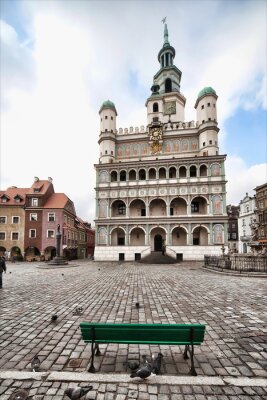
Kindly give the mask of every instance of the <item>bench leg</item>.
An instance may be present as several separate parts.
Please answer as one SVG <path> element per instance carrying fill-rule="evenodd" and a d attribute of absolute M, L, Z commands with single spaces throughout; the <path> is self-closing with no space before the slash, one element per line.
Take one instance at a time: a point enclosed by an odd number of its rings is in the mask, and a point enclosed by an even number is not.
<path fill-rule="evenodd" d="M 183 355 L 183 357 L 184 359 L 188 359 L 189 358 L 187 353 L 189 349 L 189 346 L 187 345 L 186 344 L 185 349 Z"/>
<path fill-rule="evenodd" d="M 94 363 L 95 347 L 96 347 L 94 342 L 92 340 L 91 347 L 91 362 L 89 367 L 88 372 L 95 373 L 96 369 L 95 371 Z"/>
<path fill-rule="evenodd" d="M 197 376 L 197 375 L 194 365 L 194 345 L 191 345 L 191 350 L 189 350 L 190 354 L 191 364 L 190 370 L 190 374 L 193 376 Z"/>
<path fill-rule="evenodd" d="M 95 354 L 96 356 L 100 356 L 101 354 L 98 343 L 96 343 L 95 348 Z"/>

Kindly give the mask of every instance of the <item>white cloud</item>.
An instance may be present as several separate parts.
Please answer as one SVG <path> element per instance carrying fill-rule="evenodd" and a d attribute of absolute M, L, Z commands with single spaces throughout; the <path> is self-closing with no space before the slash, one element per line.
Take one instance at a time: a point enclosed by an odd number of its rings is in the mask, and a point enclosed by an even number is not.
<path fill-rule="evenodd" d="M 236 156 L 228 156 L 225 164 L 226 174 L 226 179 L 228 180 L 227 189 L 227 204 L 238 205 L 240 201 L 244 198 L 246 193 L 247 193 L 251 196 L 255 194 L 254 189 L 259 186 L 267 182 L 267 164 L 259 164 L 248 167 L 245 163 L 240 157 Z"/>
<path fill-rule="evenodd" d="M 95 175 L 93 165 L 98 159 L 99 109 L 102 102 L 108 98 L 115 102 L 118 113 L 117 127 L 141 126 L 146 124 L 145 99 L 149 96 L 153 77 L 160 67 L 156 57 L 163 43 L 163 27 L 160 22 L 168 9 L 173 11 L 167 16 L 170 43 L 176 48 L 175 64 L 183 73 L 181 90 L 187 99 L 186 110 L 187 120 L 196 119 L 194 105 L 198 91 L 205 86 L 213 86 L 219 95 L 218 106 L 221 151 L 224 150 L 225 137 L 224 122 L 240 107 L 247 109 L 266 107 L 266 88 L 264 82 L 266 71 L 266 26 L 263 2 L 251 3 L 227 2 L 187 1 L 172 2 L 132 1 L 123 2 L 115 1 L 22 2 L 21 6 L 22 16 L 29 38 L 21 44 L 15 28 L 2 21 L 2 48 L 7 56 L 2 63 L 2 79 L 6 82 L 5 90 L 1 92 L 6 104 L 1 121 L 2 146 L 1 155 L 1 188 L 13 185 L 24 187 L 31 185 L 34 176 L 44 179 L 49 176 L 53 177 L 56 191 L 66 193 L 75 203 L 77 214 L 86 219 L 93 220 Z M 227 172 L 229 199 L 241 200 L 231 196 L 235 185 L 231 164 L 237 166 L 235 157 L 227 157 L 228 172 Z M 242 170 L 250 175 L 256 167 L 246 167 L 245 161 L 239 160 Z M 14 161 L 10 164 L 10 152 Z M 242 185 L 245 192 L 250 189 Z M 29 41 L 32 48 L 26 47 Z"/>

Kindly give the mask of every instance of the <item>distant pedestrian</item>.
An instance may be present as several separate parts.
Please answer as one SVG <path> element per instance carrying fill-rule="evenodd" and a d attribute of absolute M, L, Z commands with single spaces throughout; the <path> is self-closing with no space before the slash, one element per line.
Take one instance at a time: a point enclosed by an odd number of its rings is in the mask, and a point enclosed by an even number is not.
<path fill-rule="evenodd" d="M 2 288 L 2 275 L 4 271 L 6 274 L 6 266 L 5 259 L 6 258 L 2 257 L 0 259 L 0 288 Z"/>

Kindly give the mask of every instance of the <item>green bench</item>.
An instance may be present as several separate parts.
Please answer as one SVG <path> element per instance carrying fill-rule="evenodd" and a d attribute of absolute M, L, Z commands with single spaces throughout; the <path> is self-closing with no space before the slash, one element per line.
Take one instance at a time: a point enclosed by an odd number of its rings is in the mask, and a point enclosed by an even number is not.
<path fill-rule="evenodd" d="M 100 355 L 99 344 L 104 343 L 143 344 L 174 345 L 185 345 L 185 350 L 183 354 L 185 360 L 188 358 L 188 353 L 189 351 L 191 361 L 190 374 L 196 376 L 197 374 L 194 365 L 194 345 L 199 345 L 204 341 L 205 325 L 199 324 L 139 324 L 117 323 L 103 323 L 81 322 L 80 324 L 82 339 L 87 343 L 91 343 L 91 362 L 88 371 L 91 372 L 95 372 L 94 361 L 94 356 Z"/>

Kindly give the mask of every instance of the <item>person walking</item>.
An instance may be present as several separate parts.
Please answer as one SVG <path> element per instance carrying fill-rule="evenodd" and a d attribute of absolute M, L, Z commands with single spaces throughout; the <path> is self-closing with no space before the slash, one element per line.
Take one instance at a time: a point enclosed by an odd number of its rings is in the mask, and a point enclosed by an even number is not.
<path fill-rule="evenodd" d="M 6 274 L 6 266 L 5 259 L 6 258 L 2 257 L 0 259 L 0 288 L 2 288 L 2 275 L 4 271 Z"/>

